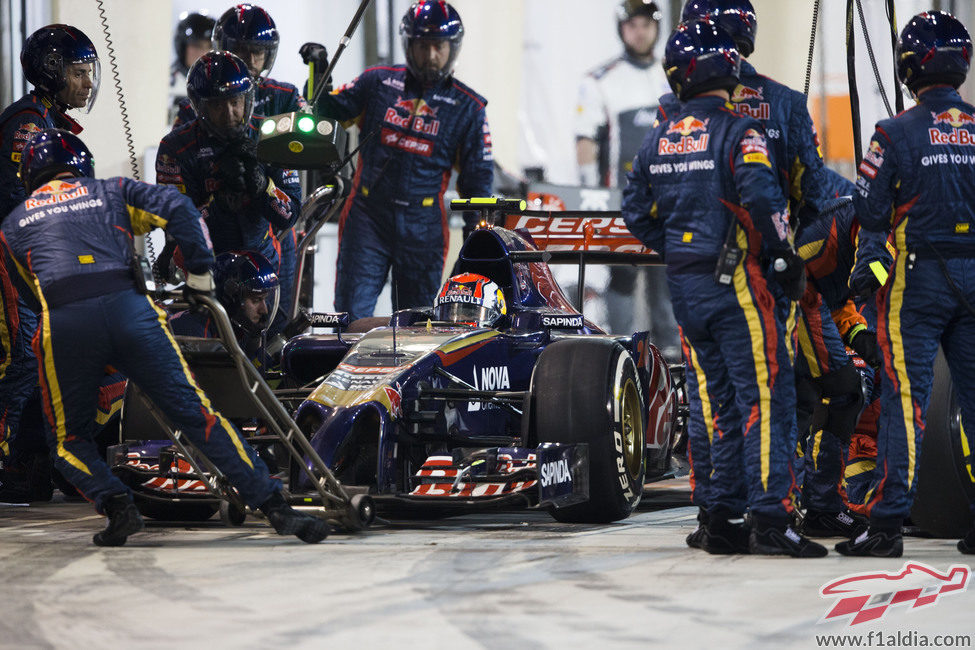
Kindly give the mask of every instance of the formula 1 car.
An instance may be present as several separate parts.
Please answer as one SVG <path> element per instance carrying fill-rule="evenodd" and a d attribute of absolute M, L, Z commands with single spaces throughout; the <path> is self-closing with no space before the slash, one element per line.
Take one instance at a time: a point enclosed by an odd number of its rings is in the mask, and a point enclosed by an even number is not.
<path fill-rule="evenodd" d="M 235 396 L 218 369 L 233 365 L 216 340 L 179 339 L 187 359 L 204 388 L 246 432 L 274 472 L 285 479 L 297 505 L 314 492 L 307 476 L 324 472 L 339 479 L 332 492 L 349 495 L 347 510 L 363 503 L 390 517 L 439 516 L 494 509 L 546 508 L 561 522 L 608 522 L 626 518 L 641 499 L 644 483 L 673 476 L 672 450 L 682 434 L 680 383 L 645 333 L 606 335 L 574 309 L 551 275 L 548 262 L 579 263 L 580 286 L 584 284 L 585 262 L 655 264 L 660 258 L 634 241 L 620 221 L 611 217 L 555 219 L 525 216 L 524 202 L 516 202 L 522 214 L 507 217 L 510 228 L 482 226 L 464 243 L 454 272 L 486 275 L 502 289 L 509 313 L 495 328 L 435 321 L 430 309 L 402 310 L 389 317 L 348 322 L 348 314 L 312 314 L 313 326 L 338 326 L 336 335 L 299 335 L 288 342 L 281 357 L 285 378 L 303 389 L 276 391 L 278 401 L 296 405 L 293 418 L 277 417 L 286 431 L 293 421 L 315 452 L 302 461 L 276 451 L 273 437 L 265 444 L 267 427 L 248 395 Z M 226 523 L 239 524 L 244 514 L 215 498 L 203 472 L 190 470 L 191 459 L 167 442 L 173 435 L 150 435 L 152 406 L 132 390 L 123 409 L 123 444 L 113 451 L 114 471 L 127 480 L 143 513 L 154 518 L 186 520 L 208 519 L 218 508 Z"/>
<path fill-rule="evenodd" d="M 349 489 L 367 488 L 379 512 L 389 516 L 430 514 L 449 515 L 495 508 L 548 508 L 557 520 L 571 522 L 611 522 L 627 517 L 640 500 L 644 482 L 672 476 L 671 450 L 678 433 L 678 392 L 671 371 L 644 331 L 624 336 L 604 334 L 575 310 L 552 277 L 547 261 L 598 256 L 603 264 L 628 253 L 600 250 L 597 239 L 634 241 L 623 227 L 607 217 L 595 225 L 578 218 L 555 229 L 575 241 L 590 250 L 540 250 L 528 230 L 481 226 L 463 244 L 454 273 L 480 273 L 495 282 L 504 292 L 509 314 L 497 328 L 434 321 L 431 310 L 403 310 L 361 335 L 347 332 L 331 335 L 303 335 L 291 340 L 284 352 L 284 370 L 299 381 L 318 381 L 318 385 L 296 411 L 295 420 L 325 463 Z M 637 243 L 627 262 L 649 263 L 655 256 Z M 553 231 L 535 220 L 537 238 L 547 241 Z M 509 217 L 509 225 L 532 225 L 521 216 Z"/>

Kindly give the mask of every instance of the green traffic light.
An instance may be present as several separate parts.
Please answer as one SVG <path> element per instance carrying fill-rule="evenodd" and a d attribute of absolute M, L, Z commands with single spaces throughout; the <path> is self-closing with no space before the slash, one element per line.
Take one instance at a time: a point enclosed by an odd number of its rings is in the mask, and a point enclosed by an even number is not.
<path fill-rule="evenodd" d="M 314 129 L 315 125 L 315 121 L 312 117 L 304 116 L 298 120 L 297 124 L 297 128 L 301 131 L 306 133 L 310 132 Z"/>
<path fill-rule="evenodd" d="M 261 126 L 261 132 L 266 135 L 270 135 L 274 131 L 275 127 L 275 123 L 273 119 L 265 120 Z"/>

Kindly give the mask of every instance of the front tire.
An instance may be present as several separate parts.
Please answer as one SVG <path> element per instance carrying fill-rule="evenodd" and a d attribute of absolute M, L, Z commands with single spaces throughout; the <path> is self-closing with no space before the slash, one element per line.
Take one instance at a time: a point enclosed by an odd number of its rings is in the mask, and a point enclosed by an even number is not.
<path fill-rule="evenodd" d="M 589 447 L 589 501 L 551 510 L 557 521 L 579 523 L 606 523 L 627 518 L 639 502 L 645 473 L 646 408 L 632 357 L 620 344 L 608 339 L 580 338 L 558 341 L 548 346 L 539 357 L 532 378 L 532 397 L 535 437 L 536 441 L 569 444 L 587 443 Z"/>

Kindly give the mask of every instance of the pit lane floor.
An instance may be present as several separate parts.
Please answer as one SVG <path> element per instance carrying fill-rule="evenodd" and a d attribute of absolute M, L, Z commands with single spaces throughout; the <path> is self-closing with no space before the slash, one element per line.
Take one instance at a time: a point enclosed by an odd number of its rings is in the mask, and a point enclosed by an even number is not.
<path fill-rule="evenodd" d="M 841 576 L 862 571 L 898 571 L 909 558 L 944 572 L 951 565 L 975 565 L 970 556 L 959 555 L 952 540 L 905 538 L 905 559 L 847 559 L 832 552 L 826 559 L 797 560 L 743 556 L 712 556 L 685 547 L 684 537 L 696 526 L 685 479 L 655 485 L 635 516 L 609 526 L 560 525 L 542 513 L 478 515 L 435 521 L 381 524 L 360 535 L 334 534 L 316 547 L 273 534 L 263 521 L 249 518 L 242 528 L 224 528 L 218 520 L 190 526 L 153 524 L 118 549 L 96 548 L 89 539 L 105 523 L 88 504 L 54 503 L 22 508 L 0 506 L 0 574 L 2 594 L 1 648 L 369 648 L 376 647 L 479 648 L 818 647 L 816 635 L 847 634 L 902 634 L 901 640 L 933 642 L 934 635 L 964 635 L 954 646 L 973 647 L 975 590 L 941 596 L 935 604 L 909 612 L 909 604 L 894 605 L 879 622 L 848 626 L 849 619 L 818 623 L 836 601 L 820 597 L 820 586 Z"/>

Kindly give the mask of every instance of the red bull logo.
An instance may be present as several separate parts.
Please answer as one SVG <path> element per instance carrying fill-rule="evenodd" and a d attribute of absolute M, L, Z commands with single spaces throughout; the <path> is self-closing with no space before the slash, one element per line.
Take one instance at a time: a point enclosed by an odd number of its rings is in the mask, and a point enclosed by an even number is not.
<path fill-rule="evenodd" d="M 960 110 L 957 108 L 953 107 L 945 111 L 938 113 L 931 112 L 934 125 L 945 124 L 955 128 L 965 125 L 970 125 L 975 124 L 975 117 Z"/>
<path fill-rule="evenodd" d="M 851 626 L 882 619 L 892 607 L 904 605 L 905 609 L 914 610 L 921 607 L 934 606 L 941 597 L 947 594 L 960 593 L 966 591 L 970 575 L 970 567 L 961 565 L 953 565 L 945 573 L 919 562 L 906 562 L 899 572 L 872 571 L 844 576 L 822 586 L 820 593 L 823 598 L 839 598 L 827 612 L 819 623 L 848 618 Z"/>
<path fill-rule="evenodd" d="M 393 106 L 395 108 L 401 109 L 412 115 L 428 117 L 435 117 L 438 109 L 431 106 L 422 98 L 416 99 L 405 99 L 399 96 Z"/>
<path fill-rule="evenodd" d="M 881 167 L 884 161 L 884 157 L 885 149 L 875 140 L 871 140 L 869 147 L 864 156 L 864 161 L 870 163 L 870 165 L 865 165 L 861 163 L 860 171 L 864 171 L 864 167 L 870 167 L 871 165 L 875 168 Z M 864 172 L 869 178 L 874 178 L 876 171 L 872 168 Z"/>
<path fill-rule="evenodd" d="M 763 88 L 753 88 L 739 84 L 734 90 L 731 97 L 731 101 L 734 103 L 753 100 L 763 100 Z"/>
<path fill-rule="evenodd" d="M 399 97 L 387 110 L 384 117 L 386 122 L 421 133 L 434 136 L 439 132 L 440 120 L 434 119 L 438 109 L 431 106 L 423 99 L 406 99 Z"/>
<path fill-rule="evenodd" d="M 688 136 L 698 131 L 706 131 L 709 120 L 702 121 L 692 116 L 688 116 L 677 122 L 671 122 L 667 131 L 666 135 L 678 133 L 683 136 Z"/>
<path fill-rule="evenodd" d="M 767 120 L 770 116 L 770 105 L 763 101 L 763 88 L 753 88 L 739 84 L 732 93 L 731 100 L 735 105 L 736 110 L 740 113 L 759 120 Z M 761 101 L 757 106 L 748 102 Z"/>
<path fill-rule="evenodd" d="M 678 134 L 682 137 L 677 142 L 665 137 L 659 139 L 658 146 L 658 155 L 671 155 L 695 153 L 699 153 L 707 150 L 709 138 L 707 131 L 709 119 L 702 121 L 692 116 L 688 116 L 679 121 L 670 123 L 665 135 Z M 691 136 L 698 131 L 705 132 L 697 138 Z"/>
<path fill-rule="evenodd" d="M 934 126 L 929 129 L 929 140 L 932 145 L 948 145 L 975 146 L 975 134 L 967 128 L 975 124 L 975 117 L 956 108 L 952 107 L 945 111 L 939 113 L 931 112 Z M 942 125 L 951 126 L 951 132 L 946 132 L 938 127 Z"/>

